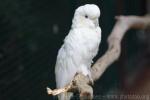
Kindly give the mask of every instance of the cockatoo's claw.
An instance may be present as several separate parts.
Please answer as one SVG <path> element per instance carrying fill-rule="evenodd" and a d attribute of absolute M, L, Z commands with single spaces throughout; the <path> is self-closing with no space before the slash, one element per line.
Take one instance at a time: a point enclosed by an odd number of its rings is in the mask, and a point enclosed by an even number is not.
<path fill-rule="evenodd" d="M 91 76 L 89 74 L 88 77 L 90 81 L 89 83 L 90 85 L 94 85 L 94 82 Z"/>
<path fill-rule="evenodd" d="M 52 93 L 52 90 L 51 89 L 47 87 L 46 90 L 47 88 L 47 93 L 50 94 Z"/>

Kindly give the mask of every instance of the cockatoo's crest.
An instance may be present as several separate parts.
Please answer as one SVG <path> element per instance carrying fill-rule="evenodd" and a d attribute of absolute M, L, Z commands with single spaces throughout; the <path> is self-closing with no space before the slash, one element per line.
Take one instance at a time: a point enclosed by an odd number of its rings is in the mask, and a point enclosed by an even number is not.
<path fill-rule="evenodd" d="M 86 16 L 90 18 L 91 19 L 99 18 L 100 14 L 100 10 L 97 5 L 91 4 L 88 4 L 81 6 L 76 9 L 75 14 L 75 15 L 78 14 L 84 17 L 86 17 Z"/>
<path fill-rule="evenodd" d="M 98 25 L 99 21 L 98 23 L 98 19 L 100 16 L 100 10 L 98 6 L 94 4 L 88 4 L 81 6 L 77 8 L 74 15 L 72 27 L 83 27 L 81 26 L 87 27 L 85 26 L 92 27 L 96 27 L 100 25 Z"/>

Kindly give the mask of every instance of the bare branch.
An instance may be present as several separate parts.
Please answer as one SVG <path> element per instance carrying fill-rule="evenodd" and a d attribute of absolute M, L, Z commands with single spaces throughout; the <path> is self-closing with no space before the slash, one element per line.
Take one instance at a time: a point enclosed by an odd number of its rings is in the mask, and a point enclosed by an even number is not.
<path fill-rule="evenodd" d="M 96 61 L 96 63 L 92 66 L 91 71 L 92 75 L 92 79 L 95 81 L 99 79 L 106 69 L 114 62 L 119 58 L 121 51 L 121 41 L 126 32 L 131 28 L 138 29 L 143 29 L 148 26 L 150 25 L 150 16 L 145 16 L 141 17 L 137 16 L 118 16 L 116 17 L 117 21 L 113 29 L 111 34 L 109 36 L 107 41 L 108 43 L 108 49 L 104 55 Z M 89 78 L 80 73 L 78 74 L 76 74 L 73 80 L 70 84 L 65 87 L 61 89 L 58 89 L 52 90 L 48 88 L 48 90 L 47 88 L 48 94 L 56 95 L 64 92 L 71 91 L 79 91 L 80 95 L 80 99 L 83 100 L 91 100 L 93 97 L 93 90 L 91 86 L 89 85 L 90 81 Z"/>
<path fill-rule="evenodd" d="M 150 16 L 139 17 L 137 16 L 118 16 L 116 17 L 117 21 L 112 31 L 112 32 L 108 38 L 107 43 L 108 41 L 108 49 L 104 55 L 96 61 L 96 62 L 93 66 L 91 70 L 92 70 L 91 73 L 92 71 L 92 76 L 93 80 L 96 80 L 100 78 L 100 77 L 107 68 L 114 62 L 119 58 L 121 51 L 121 41 L 127 30 L 131 29 L 129 28 L 139 29 L 143 29 L 149 25 L 150 25 Z"/>

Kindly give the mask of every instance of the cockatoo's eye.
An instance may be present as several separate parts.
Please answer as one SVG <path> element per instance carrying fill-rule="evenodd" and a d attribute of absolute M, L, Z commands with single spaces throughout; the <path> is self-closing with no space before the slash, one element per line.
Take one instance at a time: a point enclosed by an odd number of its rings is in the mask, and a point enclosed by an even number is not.
<path fill-rule="evenodd" d="M 86 16 L 85 14 L 85 18 L 88 18 L 87 14 Z"/>

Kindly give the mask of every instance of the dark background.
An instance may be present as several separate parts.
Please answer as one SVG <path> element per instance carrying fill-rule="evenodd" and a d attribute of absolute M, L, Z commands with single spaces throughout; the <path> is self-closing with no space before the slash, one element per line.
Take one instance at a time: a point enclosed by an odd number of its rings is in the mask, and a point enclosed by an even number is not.
<path fill-rule="evenodd" d="M 64 38 L 68 33 L 70 28 L 73 15 L 76 8 L 81 5 L 88 3 L 93 3 L 98 5 L 101 10 L 100 25 L 102 29 L 102 42 L 100 48 L 99 53 L 95 60 L 101 56 L 105 52 L 107 48 L 106 40 L 111 31 L 115 22 L 114 16 L 119 15 L 143 15 L 147 13 L 147 4 L 146 0 L 0 0 L 0 100 L 52 100 L 56 97 L 49 96 L 47 95 L 46 88 L 47 86 L 53 89 L 55 88 L 55 81 L 54 70 L 56 58 L 58 50 L 62 44 Z M 94 94 L 97 95 L 117 94 L 123 92 L 127 93 L 129 87 L 128 80 L 130 76 L 134 76 L 131 74 L 137 72 L 140 70 L 134 71 L 134 69 L 142 68 L 137 63 L 138 61 L 142 62 L 141 58 L 142 59 L 147 55 L 141 66 L 149 66 L 150 56 L 146 57 L 149 53 L 149 49 L 146 48 L 150 46 L 144 41 L 148 38 L 141 39 L 138 33 L 145 32 L 141 31 L 130 30 L 125 37 L 122 43 L 122 53 L 120 59 L 107 69 L 107 71 L 103 75 L 94 85 Z M 102 98 L 98 100 L 107 100 Z M 146 34 L 141 36 L 147 36 Z"/>

